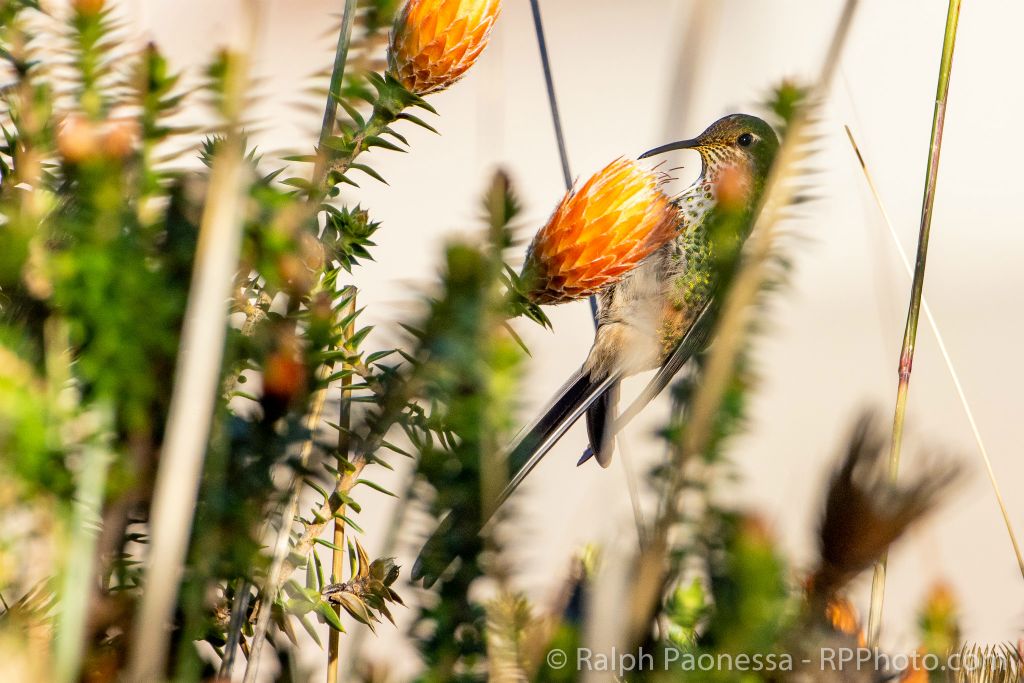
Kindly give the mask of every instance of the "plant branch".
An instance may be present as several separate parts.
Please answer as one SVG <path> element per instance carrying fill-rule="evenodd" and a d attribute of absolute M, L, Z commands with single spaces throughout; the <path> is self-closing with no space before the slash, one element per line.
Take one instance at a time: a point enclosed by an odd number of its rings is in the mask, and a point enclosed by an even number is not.
<path fill-rule="evenodd" d="M 337 468 L 339 480 L 343 475 L 349 459 L 351 416 L 351 402 L 349 396 L 352 379 L 350 374 L 341 380 L 339 426 Z M 340 583 L 342 579 L 345 541 L 345 522 L 335 515 L 332 543 L 332 568 L 331 583 Z M 338 682 L 340 634 L 336 629 L 330 628 L 327 661 L 327 683 L 334 683 Z M 356 296 L 354 292 L 351 297 L 346 315 L 351 320 L 344 331 L 344 339 L 351 339 L 355 332 L 354 323 L 354 315 L 356 311 Z M 334 608 L 340 617 L 341 605 L 335 605 Z"/>
<path fill-rule="evenodd" d="M 340 92 L 344 77 L 356 7 L 356 0 L 347 0 L 338 39 L 321 130 L 318 140 L 317 158 L 311 185 L 312 192 L 307 207 L 314 216 L 318 213 L 320 203 L 327 192 L 326 184 L 329 176 L 331 163 L 330 151 L 326 144 L 331 138 L 335 129 Z M 244 676 L 245 683 L 253 682 L 258 671 L 260 652 L 265 641 L 272 611 L 272 606 L 284 581 L 281 577 L 287 557 L 291 525 L 298 512 L 301 477 L 296 471 L 291 494 L 282 513 L 281 524 L 275 544 L 273 557 L 257 612 L 257 619 L 250 647 L 250 652 Z M 318 390 L 307 424 L 310 434 L 300 454 L 300 464 L 304 467 L 312 451 L 314 434 L 320 419 L 326 399 L 328 387 L 324 386 Z M 326 362 L 317 373 L 324 382 L 329 375 L 332 364 Z M 360 146 L 353 146 L 353 156 L 359 152 Z"/>
<path fill-rule="evenodd" d="M 247 665 L 242 683 L 251 683 L 256 680 L 262 647 L 266 639 L 274 604 L 279 590 L 285 579 L 281 578 L 287 558 L 291 525 L 298 513 L 302 477 L 299 471 L 304 470 L 314 447 L 314 432 L 320 421 L 328 392 L 328 386 L 321 386 L 317 391 L 306 425 L 309 435 L 299 454 L 299 464 L 294 476 L 289 497 L 281 515 L 281 524 L 273 549 L 273 556 L 257 611 L 256 623 L 251 641 Z M 319 383 L 324 385 L 331 372 L 331 364 L 325 363 L 318 372 Z"/>
<path fill-rule="evenodd" d="M 891 478 L 896 481 L 898 474 L 910 378 L 915 351 L 918 325 L 923 295 L 924 279 L 940 156 L 953 54 L 955 45 L 961 0 L 949 0 L 933 116 L 925 186 L 921 214 L 917 253 L 909 307 L 898 367 L 898 385 L 891 440 L 889 466 Z M 886 556 L 876 564 L 873 578 L 867 637 L 869 647 L 877 647 L 884 596 Z"/>

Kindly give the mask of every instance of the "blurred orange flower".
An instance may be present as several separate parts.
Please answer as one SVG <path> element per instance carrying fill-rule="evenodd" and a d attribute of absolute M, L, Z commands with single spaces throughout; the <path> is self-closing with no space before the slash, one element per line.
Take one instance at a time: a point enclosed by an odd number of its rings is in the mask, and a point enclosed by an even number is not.
<path fill-rule="evenodd" d="M 416 95 L 424 95 L 442 90 L 452 85 L 471 67 L 487 45 L 493 25 L 500 11 L 501 0 L 409 0 L 398 15 L 392 32 L 388 58 L 390 74 Z"/>
<path fill-rule="evenodd" d="M 528 251 L 524 274 L 530 286 L 530 299 L 541 304 L 557 304 L 586 297 L 613 283 L 677 234 L 678 210 L 661 190 L 659 178 L 630 159 L 618 159 L 592 177 L 580 188 L 567 193 L 546 225 L 537 233 Z"/>
<path fill-rule="evenodd" d="M 858 614 L 854 606 L 847 598 L 840 596 L 833 596 L 826 606 L 826 617 L 837 631 L 847 635 L 856 635 L 859 647 L 866 647 L 866 637 L 860 625 Z"/>

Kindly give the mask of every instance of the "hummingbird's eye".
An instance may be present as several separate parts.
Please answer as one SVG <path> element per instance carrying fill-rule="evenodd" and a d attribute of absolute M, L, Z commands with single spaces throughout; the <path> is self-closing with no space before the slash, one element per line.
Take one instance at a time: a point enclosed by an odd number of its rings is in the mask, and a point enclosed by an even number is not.
<path fill-rule="evenodd" d="M 738 137 L 737 142 L 741 146 L 746 147 L 752 144 L 753 140 L 752 134 L 748 133 L 743 133 Z"/>

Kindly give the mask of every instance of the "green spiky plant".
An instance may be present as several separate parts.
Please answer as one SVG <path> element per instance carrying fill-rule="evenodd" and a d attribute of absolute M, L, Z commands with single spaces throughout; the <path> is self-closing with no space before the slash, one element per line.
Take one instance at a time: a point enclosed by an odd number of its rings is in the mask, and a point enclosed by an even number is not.
<path fill-rule="evenodd" d="M 247 149 L 237 116 L 246 78 L 244 59 L 226 52 L 210 67 L 204 91 L 223 121 L 219 131 L 209 135 L 174 124 L 179 108 L 191 104 L 165 60 L 153 45 L 134 55 L 119 51 L 112 15 L 102 2 L 75 2 L 63 29 L 31 1 L 2 4 L 3 57 L 16 82 L 5 90 L 0 283 L 3 344 L 1 447 L 18 456 L 3 466 L 19 499 L 31 507 L 46 499 L 71 537 L 58 598 L 69 608 L 60 611 L 55 677 L 69 681 L 79 671 L 115 671 L 127 665 L 130 646 L 148 653 L 140 671 L 161 672 L 166 639 L 158 625 L 158 648 L 149 652 L 145 618 L 131 641 L 123 628 L 146 584 L 140 552 L 151 536 L 146 515 L 165 438 L 176 433 L 164 379 L 172 374 L 186 304 L 200 234 L 220 218 L 203 207 L 229 206 L 236 188 L 223 182 L 229 174 L 244 186 L 245 209 L 220 227 L 241 232 L 232 308 L 245 322 L 229 329 L 208 445 L 181 597 L 173 611 L 171 670 L 192 679 L 205 667 L 187 642 L 202 638 L 218 649 L 259 628 L 261 612 L 288 635 L 311 609 L 337 630 L 341 627 L 315 551 L 321 529 L 335 517 L 356 530 L 354 487 L 381 488 L 359 474 L 366 465 L 385 462 L 381 452 L 394 447 L 383 437 L 392 426 L 417 424 L 424 414 L 415 402 L 420 380 L 386 361 L 395 350 L 362 351 L 370 328 L 358 326 L 351 287 L 339 296 L 342 280 L 369 254 L 377 225 L 364 210 L 335 203 L 339 184 L 356 185 L 352 173 L 382 178 L 357 158 L 373 148 L 395 149 L 406 140 L 391 125 L 401 121 L 430 127 L 407 109 L 430 106 L 390 76 L 365 69 L 380 68 L 382 37 L 398 6 L 395 2 L 350 3 L 327 98 L 329 105 L 317 152 L 309 177 L 275 168 Z M 293 547 L 272 584 L 266 582 L 274 563 L 260 560 L 265 524 L 306 486 L 324 496 L 309 516 L 301 515 Z M 344 382 L 347 402 L 376 405 L 351 430 L 352 458 L 313 433 L 327 387 Z M 70 71 L 53 70 L 40 46 L 55 33 L 68 43 L 73 59 Z M 330 594 L 360 596 L 365 623 L 389 612 L 380 591 L 351 590 Z M 378 566 L 355 553 L 349 587 Z M 281 491 L 270 475 L 281 464 L 294 470 L 294 485 Z M 192 152 L 210 171 L 185 174 L 178 168 Z M 501 268 L 489 270 L 489 288 L 509 282 Z M 6 592 L 40 577 L 4 577 Z M 292 569 L 306 567 L 306 587 L 289 582 Z M 256 372 L 264 379 L 260 391 L 246 391 L 246 381 Z M 283 314 L 270 309 L 275 298 L 288 301 Z M 98 567 L 75 564 L 95 553 Z M 20 609 L 49 623 L 50 613 Z M 345 70 L 350 45 L 355 68 Z"/>

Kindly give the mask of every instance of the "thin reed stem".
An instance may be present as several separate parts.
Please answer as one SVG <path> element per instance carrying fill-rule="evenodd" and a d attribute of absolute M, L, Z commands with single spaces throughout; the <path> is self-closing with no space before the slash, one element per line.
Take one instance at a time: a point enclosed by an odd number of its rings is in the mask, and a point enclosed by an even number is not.
<path fill-rule="evenodd" d="M 922 296 L 922 309 L 933 333 L 970 427 L 979 451 L 983 459 L 991 485 L 1011 542 L 1023 578 L 1024 576 L 1024 557 L 1001 493 L 991 460 L 963 387 L 939 328 L 926 298 Z M 844 127 L 870 190 L 907 273 L 912 276 L 913 272 L 908 256 L 899 239 L 861 152 L 849 127 Z"/>
<path fill-rule="evenodd" d="M 337 117 L 338 104 L 344 79 L 345 70 L 357 5 L 356 0 L 346 0 L 342 22 L 338 38 L 325 109 L 318 141 L 318 152 L 313 175 L 313 186 L 319 190 L 325 181 L 329 168 L 329 157 L 326 151 L 325 144 L 334 133 Z"/>
<path fill-rule="evenodd" d="M 556 96 L 549 54 L 538 0 L 530 0 L 534 25 L 545 81 L 547 96 L 551 113 L 565 187 L 567 192 L 572 189 L 573 181 L 562 122 Z M 598 304 L 596 296 L 590 296 L 589 301 L 592 319 L 596 330 L 598 320 Z"/>
<path fill-rule="evenodd" d="M 238 648 L 242 641 L 242 630 L 251 597 L 251 585 L 246 579 L 238 579 L 235 584 L 234 599 L 228 627 L 228 638 L 224 648 L 224 654 L 218 670 L 218 678 L 224 680 L 231 680 Z"/>
<path fill-rule="evenodd" d="M 898 387 L 893 423 L 889 462 L 890 476 L 894 482 L 898 477 L 909 385 L 916 345 L 916 340 L 923 295 L 924 280 L 937 180 L 952 63 L 960 10 L 961 0 L 950 0 L 947 14 L 932 124 L 917 252 L 908 313 L 898 368 Z M 887 555 L 875 565 L 872 587 L 867 637 L 869 647 L 877 647 L 881 624 Z"/>
<path fill-rule="evenodd" d="M 533 19 L 542 65 L 548 99 L 552 117 L 564 182 L 567 190 L 572 187 L 572 177 L 559 108 L 557 103 L 549 55 L 539 5 L 539 0 L 530 0 Z"/>

